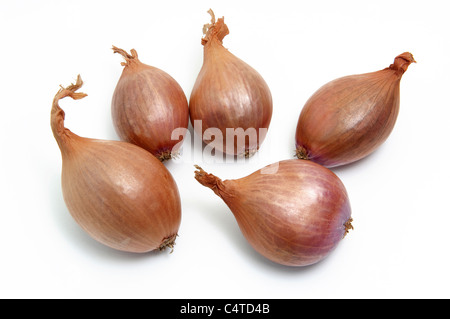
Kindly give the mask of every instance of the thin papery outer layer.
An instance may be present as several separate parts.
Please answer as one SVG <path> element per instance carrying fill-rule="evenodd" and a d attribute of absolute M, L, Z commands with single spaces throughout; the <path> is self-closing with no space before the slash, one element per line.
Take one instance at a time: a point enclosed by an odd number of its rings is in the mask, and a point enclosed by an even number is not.
<path fill-rule="evenodd" d="M 142 253 L 157 249 L 173 248 L 181 220 L 181 203 L 176 182 L 165 166 L 146 150 L 130 143 L 87 138 L 79 136 L 65 127 L 64 122 L 65 113 L 59 105 L 60 100 L 68 96 L 74 99 L 81 99 L 87 95 L 78 91 L 83 83 L 79 75 L 76 83 L 60 89 L 54 97 L 51 112 L 51 128 L 61 150 L 62 162 L 61 185 L 65 203 L 74 220 L 94 239 L 114 249 L 130 252 Z"/>
<path fill-rule="evenodd" d="M 299 117 L 295 138 L 296 142 L 296 153 L 298 158 L 311 160 L 328 167 L 333 167 L 348 164 L 364 158 L 376 150 L 388 137 L 392 131 L 399 113 L 400 97 L 400 80 L 410 64 L 416 61 L 410 53 L 405 52 L 395 58 L 394 63 L 382 70 L 370 73 L 346 76 L 332 81 L 319 88 L 308 100 L 303 107 Z"/>
<path fill-rule="evenodd" d="M 272 113 L 272 97 L 268 85 L 259 73 L 249 65 L 234 55 L 222 45 L 222 40 L 229 31 L 222 18 L 216 21 L 213 14 L 212 22 L 204 27 L 205 37 L 201 40 L 204 47 L 204 55 L 203 64 L 192 90 L 189 104 L 191 121 L 196 133 L 200 135 L 205 143 L 212 148 L 226 154 L 240 156 L 250 156 L 258 150 L 264 139 L 271 121 Z M 195 120 L 201 123 L 196 125 Z"/>
<path fill-rule="evenodd" d="M 226 203 L 234 215 L 243 234 L 254 249 L 267 258 L 278 263 L 291 266 L 304 266 L 316 263 L 326 257 L 337 245 L 352 227 L 351 210 L 348 195 L 343 184 L 337 176 L 327 168 L 309 161 L 295 159 L 278 162 L 255 172 L 243 178 L 232 180 L 222 180 L 197 166 L 195 177 L 202 185 L 211 189 Z"/>

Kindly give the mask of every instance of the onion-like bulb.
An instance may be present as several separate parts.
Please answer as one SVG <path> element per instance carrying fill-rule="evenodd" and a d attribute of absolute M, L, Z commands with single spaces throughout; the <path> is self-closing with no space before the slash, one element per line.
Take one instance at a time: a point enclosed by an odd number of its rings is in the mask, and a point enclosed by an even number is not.
<path fill-rule="evenodd" d="M 51 113 L 51 128 L 61 151 L 62 159 L 62 189 L 65 202 L 70 213 L 75 220 L 91 237 L 104 244 L 117 250 L 140 253 L 174 246 L 181 220 L 181 201 L 176 183 L 169 171 L 158 159 L 144 149 L 130 143 L 86 138 L 76 135 L 64 126 L 65 112 L 59 107 L 59 100 L 68 96 L 74 99 L 81 99 L 87 94 L 75 92 L 83 85 L 79 75 L 75 84 L 59 89 L 54 98 Z"/>
<path fill-rule="evenodd" d="M 326 84 L 319 89 L 308 99 L 301 112 L 299 117 L 295 136 L 296 144 L 296 154 L 298 158 L 311 160 L 327 167 L 333 167 L 348 164 L 364 158 L 376 150 L 388 137 L 392 131 L 399 112 L 400 92 L 400 80 L 410 64 L 415 61 L 411 53 L 406 52 L 397 56 L 394 61 L 388 68 L 375 72 L 348 76 L 336 79 Z"/>
<path fill-rule="evenodd" d="M 316 163 L 309 161 L 293 159 L 283 161 L 270 165 L 243 178 L 232 180 L 222 180 L 197 166 L 195 177 L 201 184 L 212 189 L 228 206 L 234 215 L 242 233 L 255 250 L 267 258 L 277 263 L 290 266 L 304 266 L 314 264 L 325 258 L 337 245 L 352 227 L 351 208 L 347 192 L 341 180 L 330 170 Z"/>
<path fill-rule="evenodd" d="M 204 47 L 204 55 L 203 64 L 197 78 L 190 96 L 189 106 L 190 110 L 190 119 L 196 133 L 200 135 L 205 143 L 210 143 L 213 148 L 226 154 L 249 157 L 257 151 L 262 143 L 269 127 L 272 115 L 272 97 L 268 86 L 262 77 L 257 71 L 223 47 L 222 40 L 229 32 L 228 27 L 224 22 L 224 18 L 219 18 L 216 22 L 213 12 L 208 10 L 212 17 L 211 23 L 204 26 L 204 37 L 201 42 Z"/>
<path fill-rule="evenodd" d="M 124 141 L 135 144 L 147 150 L 162 161 L 171 159 L 178 151 L 182 144 L 189 122 L 189 112 L 187 99 L 180 85 L 167 73 L 155 67 L 144 64 L 138 58 L 136 50 L 132 49 L 130 54 L 123 50 L 113 46 L 114 52 L 122 55 L 126 61 L 122 63 L 124 69 L 115 89 L 112 100 L 112 118 L 115 129 L 120 138 Z M 173 132 L 178 129 L 176 136 L 172 136 Z"/>

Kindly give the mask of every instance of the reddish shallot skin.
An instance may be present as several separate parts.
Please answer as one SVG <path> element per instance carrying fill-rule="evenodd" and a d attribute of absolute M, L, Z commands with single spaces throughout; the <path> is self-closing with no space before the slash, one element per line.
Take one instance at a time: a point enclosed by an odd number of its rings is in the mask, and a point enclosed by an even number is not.
<path fill-rule="evenodd" d="M 74 99 L 81 99 L 87 94 L 75 92 L 83 85 L 79 76 L 77 83 L 62 89 L 55 95 L 51 115 L 51 128 L 62 154 L 62 169 L 61 182 L 64 200 L 71 215 L 81 228 L 97 241 L 116 250 L 137 253 L 143 253 L 158 249 L 173 248 L 181 221 L 181 200 L 176 183 L 169 171 L 157 158 L 142 148 L 126 142 L 94 139 L 81 137 L 64 127 L 65 112 L 59 107 L 59 100 L 68 96 Z"/>
<path fill-rule="evenodd" d="M 311 160 L 327 167 L 336 167 L 352 163 L 366 157 L 377 149 L 384 143 L 393 130 L 399 112 L 400 98 L 400 80 L 410 64 L 415 61 L 411 53 L 406 52 L 397 56 L 394 61 L 388 68 L 375 72 L 348 76 L 336 79 L 319 88 L 307 101 L 300 114 L 295 135 L 296 149 L 296 154 L 298 158 Z"/>
<path fill-rule="evenodd" d="M 204 31 L 206 35 L 202 40 L 204 48 L 204 58 L 202 67 L 199 73 L 190 96 L 189 106 L 190 110 L 190 119 L 196 133 L 200 135 L 205 143 L 210 143 L 216 150 L 231 155 L 250 157 L 255 153 L 263 142 L 271 121 L 273 105 L 271 93 L 267 84 L 260 74 L 248 64 L 234 55 L 223 46 L 222 40 L 229 32 L 228 27 L 224 22 L 224 18 L 220 18 L 216 21 L 213 13 L 210 9 L 213 23 L 205 25 Z M 243 142 L 238 141 L 231 143 L 234 139 L 233 134 L 241 134 L 234 129 L 240 129 L 247 134 L 256 134 L 256 138 L 241 137 Z M 220 129 L 221 136 L 212 137 L 204 133 L 209 129 Z M 195 124 L 196 119 L 201 121 L 201 127 Z"/>
<path fill-rule="evenodd" d="M 168 160 L 177 154 L 183 142 L 189 122 L 189 112 L 187 99 L 180 85 L 168 73 L 155 67 L 142 63 L 138 58 L 136 50 L 132 49 L 130 54 L 119 48 L 113 47 L 114 53 L 120 53 L 125 59 L 124 68 L 113 94 L 111 111 L 114 127 L 121 140 L 137 145 L 147 150 L 162 161 Z"/>
<path fill-rule="evenodd" d="M 279 162 L 257 171 L 243 178 L 232 180 L 223 180 L 213 175 L 207 173 L 197 166 L 195 177 L 201 184 L 212 189 L 228 206 L 234 215 L 243 234 L 247 240 L 257 252 L 276 263 L 289 266 L 305 266 L 314 264 L 322 260 L 334 250 L 337 245 L 352 227 L 351 208 L 349 198 L 345 187 L 339 178 L 330 170 L 311 161 L 293 159 Z"/>

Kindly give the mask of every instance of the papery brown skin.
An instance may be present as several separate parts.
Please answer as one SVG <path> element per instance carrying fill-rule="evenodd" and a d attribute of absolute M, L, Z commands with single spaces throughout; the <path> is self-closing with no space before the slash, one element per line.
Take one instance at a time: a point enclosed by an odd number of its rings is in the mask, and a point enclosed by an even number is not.
<path fill-rule="evenodd" d="M 211 23 L 204 26 L 205 37 L 201 40 L 204 47 L 204 58 L 202 67 L 199 73 L 190 96 L 189 106 L 191 123 L 196 131 L 202 138 L 205 143 L 213 143 L 215 149 L 229 155 L 244 156 L 249 157 L 257 151 L 264 140 L 265 134 L 260 134 L 260 128 L 267 132 L 271 121 L 273 105 L 270 89 L 262 77 L 257 71 L 223 47 L 222 40 L 229 32 L 223 17 L 215 21 L 213 12 L 209 10 L 212 17 Z M 241 128 L 245 131 L 249 129 L 255 129 L 256 139 L 245 138 L 245 143 L 226 143 L 227 128 L 233 129 Z M 204 134 L 208 128 L 218 128 L 222 133 L 223 140 L 217 136 L 213 138 Z M 201 132 L 198 126 L 194 125 L 195 120 L 202 120 Z M 233 130 L 229 134 L 229 141 L 234 141 Z"/>
<path fill-rule="evenodd" d="M 223 199 L 233 213 L 244 236 L 257 252 L 276 263 L 289 266 L 305 266 L 314 264 L 322 260 L 334 250 L 337 245 L 352 227 L 351 208 L 347 192 L 341 180 L 330 170 L 320 165 L 310 161 L 293 159 L 280 162 L 257 171 L 246 177 L 239 179 L 223 181 L 214 175 L 207 173 L 197 166 L 195 177 L 201 184 L 212 189 L 217 195 Z M 271 166 L 278 167 L 277 171 L 273 172 Z"/>
<path fill-rule="evenodd" d="M 156 249 L 173 248 L 181 222 L 181 203 L 177 185 L 167 168 L 155 157 L 147 151 L 135 145 L 120 141 L 110 141 L 80 137 L 64 127 L 64 112 L 59 105 L 59 100 L 68 96 L 74 99 L 83 98 L 87 94 L 75 92 L 83 85 L 79 75 L 76 83 L 66 88 L 61 88 L 53 100 L 51 116 L 51 127 L 62 154 L 62 189 L 65 202 L 70 213 L 77 223 L 94 239 L 112 248 L 122 251 L 138 253 L 148 252 Z"/>
<path fill-rule="evenodd" d="M 114 53 L 119 53 L 125 58 L 124 69 L 115 89 L 112 100 L 112 115 L 113 123 L 117 133 L 122 140 L 139 146 L 147 150 L 162 161 L 168 160 L 177 155 L 187 130 L 189 119 L 188 101 L 180 85 L 167 73 L 155 67 L 144 64 L 138 58 L 136 50 L 132 49 L 130 54 L 121 49 L 113 46 Z M 171 134 L 177 129 L 174 136 Z"/>
<path fill-rule="evenodd" d="M 387 68 L 376 72 L 342 77 L 325 84 L 310 97 L 304 106 L 300 114 L 295 135 L 296 145 L 296 154 L 298 158 L 311 160 L 327 167 L 334 167 L 348 164 L 359 160 L 369 155 L 384 143 L 393 130 L 399 112 L 400 92 L 400 80 L 410 64 L 415 61 L 411 53 L 405 52 L 395 58 L 394 63 Z"/>

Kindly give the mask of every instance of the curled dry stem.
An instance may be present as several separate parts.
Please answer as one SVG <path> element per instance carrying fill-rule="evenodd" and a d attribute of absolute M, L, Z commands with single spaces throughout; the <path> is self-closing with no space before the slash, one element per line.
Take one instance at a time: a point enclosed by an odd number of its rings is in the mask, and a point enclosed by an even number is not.
<path fill-rule="evenodd" d="M 60 84 L 60 89 L 55 96 L 54 101 L 54 102 L 58 102 L 61 99 L 65 97 L 70 96 L 72 99 L 77 100 L 85 97 L 87 94 L 79 92 L 75 92 L 82 87 L 83 83 L 83 82 L 80 75 L 79 76 L 78 74 L 77 79 L 75 84 L 72 83 L 72 84 L 66 87 L 61 86 Z"/>
<path fill-rule="evenodd" d="M 408 68 L 411 63 L 416 63 L 416 61 L 413 56 L 410 52 L 404 52 L 396 57 L 394 60 L 394 63 L 389 66 L 389 70 L 390 69 L 398 71 L 401 76 Z"/>
<path fill-rule="evenodd" d="M 196 172 L 195 170 L 195 178 L 200 184 L 213 190 L 215 194 L 222 198 L 222 196 L 225 192 L 225 187 L 221 179 L 215 176 L 204 171 L 200 166 L 196 165 L 194 165 L 197 170 Z"/>
<path fill-rule="evenodd" d="M 211 26 L 214 26 L 215 22 L 216 22 L 215 15 L 212 9 L 210 9 L 206 12 L 209 13 L 211 16 L 211 23 L 205 24 L 204 23 L 203 30 L 203 34 L 206 35 L 208 31 Z"/>
<path fill-rule="evenodd" d="M 214 186 L 217 179 L 215 176 L 204 171 L 200 166 L 196 165 L 193 166 L 197 169 L 195 172 L 195 177 L 197 181 L 199 181 L 202 185 L 212 188 L 210 187 Z"/>
<path fill-rule="evenodd" d="M 220 18 L 216 21 L 214 12 L 210 9 L 209 8 L 208 12 L 211 16 L 211 23 L 205 24 L 204 24 L 203 28 L 203 32 L 204 36 L 201 41 L 202 45 L 204 45 L 214 38 L 217 39 L 221 44 L 223 39 L 229 32 L 227 25 L 224 22 L 224 17 Z"/>
<path fill-rule="evenodd" d="M 130 54 L 124 50 L 113 45 L 112 48 L 112 49 L 114 53 L 118 53 L 124 57 L 125 61 L 126 62 L 121 62 L 122 67 L 123 66 L 127 66 L 134 61 L 138 61 L 138 55 L 136 50 L 135 49 L 131 49 L 130 52 L 132 54 Z"/>
<path fill-rule="evenodd" d="M 68 96 L 75 100 L 81 99 L 87 96 L 87 94 L 79 92 L 76 91 L 81 88 L 83 84 L 80 74 L 77 77 L 76 83 L 65 87 L 61 85 L 59 90 L 56 94 L 53 100 L 52 108 L 51 113 L 51 127 L 55 138 L 60 145 L 62 137 L 68 132 L 64 125 L 65 114 L 59 105 L 59 100 L 60 100 Z"/>

